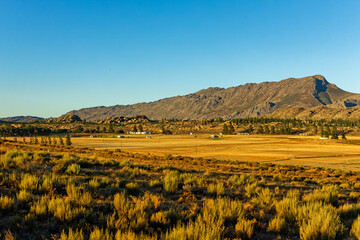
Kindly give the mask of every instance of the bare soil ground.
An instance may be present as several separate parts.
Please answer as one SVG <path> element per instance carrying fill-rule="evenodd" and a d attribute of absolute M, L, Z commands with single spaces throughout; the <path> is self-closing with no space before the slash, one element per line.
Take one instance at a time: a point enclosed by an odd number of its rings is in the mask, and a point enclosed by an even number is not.
<path fill-rule="evenodd" d="M 347 170 L 360 171 L 360 137 L 351 137 L 347 140 L 332 140 L 320 139 L 316 136 L 292 136 L 240 135 L 232 135 L 220 137 L 219 139 L 212 139 L 207 135 L 175 135 L 171 136 L 157 135 L 153 135 L 150 139 L 143 136 L 138 136 L 130 135 L 123 138 L 102 138 L 76 137 L 72 138 L 73 146 L 84 147 L 88 147 L 100 149 L 114 149 L 118 148 L 129 152 L 180 155 L 186 156 L 245 161 L 252 161 L 281 164 L 306 165 Z"/>

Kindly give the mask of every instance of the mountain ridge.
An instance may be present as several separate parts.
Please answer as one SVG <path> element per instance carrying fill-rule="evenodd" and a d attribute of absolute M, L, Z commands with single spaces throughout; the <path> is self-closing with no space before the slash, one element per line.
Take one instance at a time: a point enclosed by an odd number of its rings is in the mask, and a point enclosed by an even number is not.
<path fill-rule="evenodd" d="M 345 91 L 330 83 L 321 75 L 315 75 L 302 78 L 289 78 L 276 82 L 249 83 L 233 87 L 225 88 L 212 87 L 182 96 L 178 96 L 161 99 L 152 102 L 140 103 L 129 105 L 118 105 L 106 107 L 93 107 L 70 111 L 66 114 L 78 115 L 81 119 L 89 121 L 99 121 L 111 117 L 121 116 L 128 117 L 139 115 L 144 115 L 153 120 L 168 119 L 200 119 L 221 117 L 227 119 L 232 118 L 255 117 L 260 117 L 268 115 L 287 107 L 293 107 L 308 108 L 320 106 L 327 106 L 331 108 L 343 108 L 357 106 L 360 101 L 360 94 L 357 94 Z"/>

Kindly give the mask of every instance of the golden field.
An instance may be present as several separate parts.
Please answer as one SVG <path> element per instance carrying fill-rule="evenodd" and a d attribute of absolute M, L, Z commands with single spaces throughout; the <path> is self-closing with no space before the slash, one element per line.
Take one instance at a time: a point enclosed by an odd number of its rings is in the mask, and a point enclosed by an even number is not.
<path fill-rule="evenodd" d="M 299 165 L 304 165 L 333 168 L 356 171 L 360 170 L 360 137 L 354 136 L 348 137 L 348 140 L 335 140 L 321 139 L 317 136 L 288 136 L 282 135 L 278 136 L 262 135 L 227 135 L 221 136 L 217 139 L 211 139 L 207 133 L 202 135 L 152 135 L 150 139 L 142 135 L 126 135 L 125 138 L 101 137 L 92 138 L 88 137 L 73 137 L 72 140 L 73 145 L 79 147 L 89 147 L 99 149 L 120 149 L 129 152 L 179 155 L 185 156 L 235 160 L 242 161 L 252 161 L 268 163 Z"/>

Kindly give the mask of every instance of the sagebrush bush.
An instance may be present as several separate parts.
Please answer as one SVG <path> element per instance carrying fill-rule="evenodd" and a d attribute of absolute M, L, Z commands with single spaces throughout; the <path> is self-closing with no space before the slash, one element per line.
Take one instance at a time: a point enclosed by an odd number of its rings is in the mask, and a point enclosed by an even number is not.
<path fill-rule="evenodd" d="M 79 229 L 74 230 L 70 228 L 67 233 L 63 230 L 60 237 L 60 240 L 83 240 L 85 239 L 84 236 L 82 229 L 78 230 Z"/>
<path fill-rule="evenodd" d="M 269 223 L 269 227 L 268 225 L 267 231 L 276 233 L 280 233 L 285 231 L 287 227 L 287 225 L 286 221 L 284 217 L 274 217 Z"/>
<path fill-rule="evenodd" d="M 15 202 L 13 198 L 7 196 L 3 196 L 3 194 L 0 198 L 0 209 L 5 211 L 8 210 L 12 209 L 14 206 L 14 204 Z"/>
<path fill-rule="evenodd" d="M 112 240 L 114 239 L 114 235 L 108 230 L 110 229 L 101 229 L 97 227 L 93 227 L 95 228 L 90 232 L 89 240 Z"/>
<path fill-rule="evenodd" d="M 303 240 L 326 239 L 337 239 L 341 237 L 343 233 L 344 227 L 336 210 L 333 206 L 324 204 L 320 202 L 309 202 L 299 208 L 298 215 L 298 219 L 300 226 L 300 238 Z"/>
<path fill-rule="evenodd" d="M 66 171 L 64 172 L 70 175 L 78 175 L 80 173 L 80 169 L 81 169 L 79 164 L 73 163 L 75 164 L 72 164 L 68 166 Z"/>
<path fill-rule="evenodd" d="M 27 190 L 31 192 L 37 190 L 40 178 L 35 175 L 27 174 L 26 174 L 22 176 L 22 179 L 20 183 L 20 189 Z"/>
<path fill-rule="evenodd" d="M 252 235 L 254 234 L 255 226 L 256 221 L 251 220 L 247 220 L 244 218 L 240 217 L 238 220 L 237 224 L 235 226 L 235 234 L 242 239 L 251 239 Z"/>
<path fill-rule="evenodd" d="M 178 188 L 179 182 L 179 172 L 177 171 L 171 171 L 167 172 L 164 178 L 163 182 L 164 186 L 164 190 L 171 193 L 175 192 Z"/>
<path fill-rule="evenodd" d="M 187 224 L 179 223 L 173 228 L 168 231 L 163 239 L 170 240 L 210 240 L 208 239 L 214 240 L 218 240 L 222 239 L 224 230 L 224 226 L 218 222 L 209 222 L 209 220 L 206 221 L 199 215 L 195 221 L 189 221 Z M 215 219 L 211 219 L 211 221 Z"/>
<path fill-rule="evenodd" d="M 287 221 L 292 222 L 294 222 L 297 216 L 297 210 L 299 203 L 297 199 L 295 198 L 290 198 L 286 197 L 280 201 L 276 202 L 275 203 L 275 209 L 278 217 L 284 217 Z"/>
<path fill-rule="evenodd" d="M 317 189 L 310 193 L 304 196 L 303 199 L 305 201 L 311 202 L 312 201 L 321 201 L 325 203 L 330 203 L 334 205 L 338 203 L 339 187 L 336 185 L 324 185 L 321 189 Z"/>
<path fill-rule="evenodd" d="M 223 183 L 218 183 L 214 184 L 209 184 L 208 188 L 207 189 L 207 190 L 209 194 L 213 194 L 219 196 L 224 194 L 225 193 L 225 189 Z"/>
<path fill-rule="evenodd" d="M 33 204 L 30 209 L 30 213 L 33 213 L 35 215 L 44 215 L 48 212 L 47 211 L 48 198 L 43 196 L 40 200 L 34 203 Z"/>
<path fill-rule="evenodd" d="M 61 184 L 61 182 L 58 176 L 52 174 L 50 175 L 43 175 L 42 178 L 42 186 L 41 186 L 44 191 L 50 192 L 54 190 L 60 186 Z"/>
<path fill-rule="evenodd" d="M 22 167 L 22 166 L 26 161 L 31 160 L 31 157 L 29 153 L 24 151 L 18 150 L 8 150 L 4 155 L 0 156 L 0 168 L 7 169 L 14 166 Z"/>
<path fill-rule="evenodd" d="M 243 174 L 241 175 L 234 175 L 230 176 L 229 181 L 230 184 L 237 187 L 243 187 L 254 182 L 255 181 L 253 177 L 248 175 Z"/>
<path fill-rule="evenodd" d="M 354 238 L 358 240 L 360 240 L 360 216 L 358 216 L 353 223 L 350 231 L 350 235 Z"/>
<path fill-rule="evenodd" d="M 17 194 L 17 200 L 24 203 L 29 202 L 31 201 L 33 196 L 29 191 L 25 190 L 20 190 Z"/>
<path fill-rule="evenodd" d="M 243 208 L 243 206 L 241 202 L 237 200 L 232 200 L 228 198 L 222 198 L 218 197 L 217 199 L 205 199 L 203 203 L 203 208 L 202 210 L 205 221 L 215 219 L 214 221 L 227 222 L 234 222 L 238 219 L 244 217 L 245 212 Z"/>

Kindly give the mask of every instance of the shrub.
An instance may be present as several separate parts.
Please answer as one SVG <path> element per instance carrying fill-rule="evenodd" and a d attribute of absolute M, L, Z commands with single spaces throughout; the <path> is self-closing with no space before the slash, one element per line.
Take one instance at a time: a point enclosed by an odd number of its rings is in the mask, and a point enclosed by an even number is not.
<path fill-rule="evenodd" d="M 219 196 L 224 194 L 225 192 L 225 191 L 223 183 L 218 183 L 216 184 L 210 184 L 207 189 L 207 190 L 209 194 L 215 194 Z"/>
<path fill-rule="evenodd" d="M 160 226 L 169 224 L 170 222 L 170 218 L 169 220 L 168 215 L 166 211 L 159 211 L 161 212 L 157 212 L 151 215 L 150 222 L 156 226 Z"/>
<path fill-rule="evenodd" d="M 51 175 L 53 174 L 49 175 L 43 175 L 42 180 L 43 178 L 42 189 L 49 192 L 50 192 L 56 188 L 60 186 L 60 182 L 59 178 L 55 175 Z"/>
<path fill-rule="evenodd" d="M 113 240 L 114 238 L 113 234 L 107 229 L 100 229 L 97 227 L 95 227 L 90 233 L 89 240 Z"/>
<path fill-rule="evenodd" d="M 253 182 L 255 183 L 248 183 L 245 187 L 246 194 L 245 195 L 250 198 L 251 197 L 257 193 L 260 189 L 260 188 L 257 183 L 258 182 Z"/>
<path fill-rule="evenodd" d="M 267 231 L 271 232 L 280 233 L 286 230 L 287 226 L 285 218 L 281 217 L 274 217 L 269 223 L 269 227 L 268 225 Z"/>
<path fill-rule="evenodd" d="M 32 205 L 30 209 L 30 213 L 33 213 L 35 215 L 45 215 L 47 213 L 47 209 L 48 199 L 46 197 L 42 197 L 40 201 L 36 202 Z"/>
<path fill-rule="evenodd" d="M 194 221 L 189 221 L 186 225 L 180 222 L 173 228 L 166 233 L 165 239 L 170 240 L 188 240 L 192 239 L 201 240 L 207 240 L 209 239 L 214 240 L 218 240 L 222 239 L 224 228 L 221 224 L 214 222 L 209 223 L 205 221 L 201 216 L 197 216 L 199 217 Z"/>
<path fill-rule="evenodd" d="M 60 240 L 84 240 L 84 235 L 82 230 L 77 230 L 77 229 L 73 231 L 71 228 L 70 228 L 67 235 L 64 230 L 62 232 L 60 238 Z"/>
<path fill-rule="evenodd" d="M 242 187 L 252 183 L 255 181 L 252 176 L 246 175 L 232 175 L 229 179 L 230 184 L 237 187 Z"/>
<path fill-rule="evenodd" d="M 67 167 L 67 169 L 65 173 L 71 175 L 78 175 L 80 172 L 80 165 L 74 163 Z"/>
<path fill-rule="evenodd" d="M 157 179 L 153 180 L 152 179 L 149 183 L 149 186 L 153 188 L 155 188 L 163 186 L 163 182 L 160 180 L 155 180 Z"/>
<path fill-rule="evenodd" d="M 261 188 L 261 190 L 257 191 L 257 195 L 258 195 L 256 199 L 253 200 L 262 208 L 264 208 L 270 206 L 273 202 L 274 195 L 272 191 L 268 188 Z"/>
<path fill-rule="evenodd" d="M 137 234 L 134 232 L 130 230 L 122 231 L 123 230 L 118 230 L 115 235 L 115 240 L 150 240 L 155 240 L 158 238 L 154 236 L 154 237 L 146 235 L 142 233 Z"/>
<path fill-rule="evenodd" d="M 70 221 L 74 219 L 75 218 L 87 216 L 89 213 L 84 207 L 76 208 L 72 208 L 70 204 L 63 199 L 61 198 L 53 198 L 49 200 L 48 205 L 48 211 L 53 214 L 53 216 L 61 221 Z"/>
<path fill-rule="evenodd" d="M 243 218 L 239 218 L 237 223 L 235 226 L 235 234 L 241 238 L 242 239 L 251 239 L 252 236 L 254 232 L 254 226 L 256 222 L 256 220 L 254 221 L 247 220 Z"/>
<path fill-rule="evenodd" d="M 30 202 L 32 199 L 32 195 L 29 191 L 25 190 L 21 190 L 17 193 L 17 197 L 18 201 L 23 202 L 23 203 Z"/>
<path fill-rule="evenodd" d="M 170 171 L 165 175 L 163 183 L 164 185 L 164 190 L 171 193 L 175 192 L 178 188 L 179 180 L 179 172 L 177 171 Z"/>
<path fill-rule="evenodd" d="M 88 184 L 91 189 L 98 189 L 100 186 L 100 182 L 96 179 L 91 179 Z"/>
<path fill-rule="evenodd" d="M 360 217 L 359 215 L 353 223 L 350 231 L 350 235 L 356 239 L 360 240 Z"/>
<path fill-rule="evenodd" d="M 20 189 L 27 190 L 31 192 L 37 190 L 39 182 L 39 178 L 36 175 L 26 174 L 24 175 L 23 176 L 20 185 Z"/>
<path fill-rule="evenodd" d="M 335 208 L 330 205 L 325 205 L 320 202 L 310 202 L 299 208 L 298 215 L 298 219 L 300 226 L 300 237 L 302 240 L 325 239 L 337 239 L 342 235 L 344 227 L 340 220 L 340 218 Z"/>
<path fill-rule="evenodd" d="M 92 199 L 91 194 L 85 191 L 81 191 L 81 188 L 76 186 L 73 184 L 68 184 L 66 187 L 67 196 L 67 200 L 70 201 L 77 203 L 77 204 L 82 206 L 89 205 L 92 201 Z"/>
<path fill-rule="evenodd" d="M 325 185 L 321 188 L 323 189 L 317 189 L 313 191 L 314 192 L 308 194 L 303 197 L 304 200 L 309 202 L 314 201 L 321 201 L 325 203 L 337 204 L 338 200 L 339 191 L 339 187 L 336 185 Z"/>
<path fill-rule="evenodd" d="M 13 166 L 17 166 L 22 167 L 22 166 L 25 162 L 26 161 L 31 159 L 29 153 L 24 151 L 18 150 L 9 150 L 11 151 L 7 151 L 3 156 L 0 156 L 0 168 L 7 169 Z"/>
<path fill-rule="evenodd" d="M 237 218 L 244 217 L 245 213 L 241 202 L 237 200 L 232 200 L 228 198 L 219 198 L 215 199 L 205 199 L 203 205 L 203 215 L 205 220 L 209 220 L 214 219 L 216 221 L 220 220 L 220 222 L 235 222 Z"/>
<path fill-rule="evenodd" d="M 6 210 L 4 211 L 12 209 L 14 206 L 14 199 L 10 197 L 6 196 L 3 196 L 3 194 L 0 198 L 0 209 L 2 210 Z"/>

